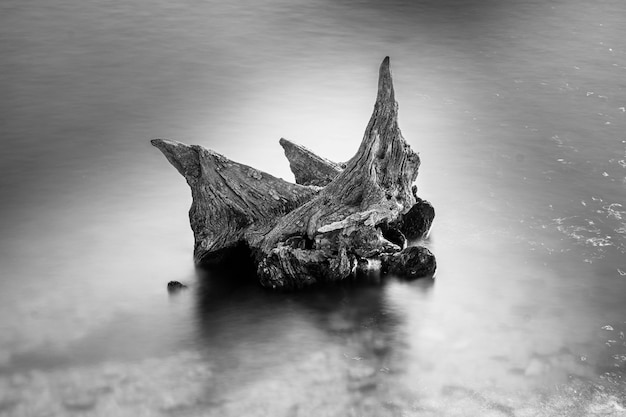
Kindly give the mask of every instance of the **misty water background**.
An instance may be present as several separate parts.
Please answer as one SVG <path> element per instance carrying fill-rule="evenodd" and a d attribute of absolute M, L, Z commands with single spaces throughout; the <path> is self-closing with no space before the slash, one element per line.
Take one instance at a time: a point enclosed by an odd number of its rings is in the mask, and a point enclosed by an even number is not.
<path fill-rule="evenodd" d="M 626 173 L 626 4 L 620 0 L 498 1 L 365 1 L 335 0 L 191 1 L 3 0 L 0 11 L 0 416 L 100 415 L 331 416 L 622 415 L 626 406 L 622 379 L 626 371 Z M 390 280 L 378 286 L 348 287 L 295 294 L 275 294 L 251 285 L 232 284 L 236 271 L 196 272 L 192 262 L 193 239 L 186 216 L 191 200 L 186 182 L 149 142 L 151 138 L 168 138 L 201 145 L 287 180 L 293 179 L 277 139 L 285 136 L 336 162 L 348 160 L 355 153 L 374 105 L 379 63 L 390 55 L 402 134 L 423 159 L 417 183 L 420 196 L 432 202 L 438 214 L 427 245 L 438 258 L 436 282 Z M 185 282 L 190 289 L 170 297 L 165 289 L 169 280 Z"/>

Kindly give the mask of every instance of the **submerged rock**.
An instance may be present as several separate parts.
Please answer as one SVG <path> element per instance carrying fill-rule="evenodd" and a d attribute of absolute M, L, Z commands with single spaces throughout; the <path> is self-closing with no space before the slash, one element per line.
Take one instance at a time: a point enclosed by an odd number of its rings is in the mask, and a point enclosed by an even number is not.
<path fill-rule="evenodd" d="M 187 286 L 177 281 L 171 281 L 167 283 L 167 288 L 169 292 L 174 292 L 187 288 Z"/>
<path fill-rule="evenodd" d="M 428 236 L 435 216 L 435 211 L 433 206 L 427 201 L 416 196 L 417 201 L 406 214 L 403 215 L 398 228 L 410 239 L 424 238 Z"/>
<path fill-rule="evenodd" d="M 382 266 L 383 272 L 392 274 L 409 279 L 414 279 L 429 276 L 433 276 L 436 270 L 436 260 L 433 254 L 427 248 L 420 246 L 414 246 L 405 249 L 399 253 L 385 256 L 382 260 Z"/>

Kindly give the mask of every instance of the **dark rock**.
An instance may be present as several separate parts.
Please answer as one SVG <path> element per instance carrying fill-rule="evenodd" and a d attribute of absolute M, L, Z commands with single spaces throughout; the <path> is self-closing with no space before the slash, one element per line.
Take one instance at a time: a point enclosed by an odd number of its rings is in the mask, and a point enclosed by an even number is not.
<path fill-rule="evenodd" d="M 174 292 L 187 288 L 187 286 L 177 281 L 171 281 L 167 283 L 167 288 L 169 292 Z"/>
<path fill-rule="evenodd" d="M 417 201 L 406 214 L 402 215 L 402 219 L 399 223 L 399 227 L 406 237 L 410 239 L 417 239 L 427 237 L 431 228 L 435 215 L 434 207 L 427 201 L 417 197 Z"/>
<path fill-rule="evenodd" d="M 420 246 L 414 246 L 405 249 L 398 253 L 391 255 L 386 255 L 381 259 L 383 272 L 393 274 L 403 278 L 412 279 L 434 275 L 436 268 L 436 261 L 434 255 L 427 248 Z"/>
<path fill-rule="evenodd" d="M 407 240 L 405 236 L 401 231 L 394 227 L 392 227 L 387 224 L 381 224 L 380 227 L 384 238 L 403 249 L 407 246 Z"/>

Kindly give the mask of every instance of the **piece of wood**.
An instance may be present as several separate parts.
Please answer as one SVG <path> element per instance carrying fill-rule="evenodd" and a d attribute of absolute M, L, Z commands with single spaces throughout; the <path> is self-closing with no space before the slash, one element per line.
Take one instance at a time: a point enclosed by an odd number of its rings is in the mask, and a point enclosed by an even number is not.
<path fill-rule="evenodd" d="M 324 188 L 289 183 L 253 168 L 237 163 L 204 148 L 161 139 L 151 141 L 186 179 L 192 190 L 193 203 L 190 212 L 190 220 L 195 238 L 194 258 L 199 265 L 221 254 L 223 250 L 244 246 L 250 249 L 261 285 L 273 288 L 298 288 L 317 283 L 339 281 L 355 277 L 358 265 L 369 259 L 380 259 L 384 269 L 402 276 L 402 265 L 407 265 L 409 277 L 433 274 L 436 267 L 434 256 L 426 248 L 403 250 L 406 240 L 401 230 L 407 222 L 404 216 L 424 200 L 417 199 L 413 185 L 418 173 L 420 159 L 403 138 L 397 123 L 397 105 L 387 56 L 380 66 L 378 92 L 372 115 L 356 155 L 343 166 L 319 157 L 305 148 L 285 140 L 281 142 L 298 183 L 326 185 Z"/>
<path fill-rule="evenodd" d="M 167 139 L 155 139 L 150 142 L 161 151 L 175 168 L 184 176 L 192 191 L 192 203 L 189 213 L 190 223 L 195 237 L 194 258 L 197 264 L 208 263 L 215 259 L 219 261 L 225 250 L 236 249 L 250 240 L 258 240 L 257 236 L 262 236 L 270 230 L 280 217 L 309 200 L 319 192 L 318 188 L 293 184 L 248 166 L 233 161 L 215 152 L 196 145 L 188 145 Z"/>
<path fill-rule="evenodd" d="M 280 143 L 284 150 L 297 184 L 325 186 L 337 177 L 347 165 L 346 163 L 340 164 L 319 156 L 303 146 L 281 137 Z M 435 214 L 434 207 L 427 201 L 417 196 L 417 187 L 413 184 L 412 191 L 416 202 L 407 213 L 402 214 L 394 224 L 383 226 L 383 230 L 389 231 L 390 235 L 396 235 L 395 240 L 389 239 L 395 242 L 404 242 L 408 239 L 413 240 L 427 237 L 433 222 Z"/>

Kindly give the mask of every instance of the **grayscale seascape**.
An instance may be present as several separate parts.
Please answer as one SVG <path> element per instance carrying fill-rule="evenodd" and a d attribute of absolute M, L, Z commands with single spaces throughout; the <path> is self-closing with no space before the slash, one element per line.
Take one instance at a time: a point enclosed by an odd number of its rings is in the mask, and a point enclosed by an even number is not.
<path fill-rule="evenodd" d="M 492 1 L 464 0 L 324 0 L 194 1 L 2 0 L 0 8 L 0 416 L 268 416 L 272 417 L 419 416 L 625 416 L 626 406 L 626 3 L 619 0 Z M 437 277 L 409 282 L 390 277 L 379 284 L 348 285 L 289 293 L 265 290 L 235 269 L 196 270 L 193 263 L 193 238 L 187 215 L 192 198 L 185 181 L 150 143 L 151 138 L 168 138 L 205 147 L 289 181 L 294 181 L 278 139 L 289 138 L 336 162 L 350 159 L 359 145 L 376 96 L 378 65 L 390 55 L 402 135 L 423 160 L 417 181 L 420 196 L 432 202 L 437 214 L 429 238 L 422 242 L 437 256 Z M 185 283 L 189 288 L 168 294 L 168 281 Z"/>

